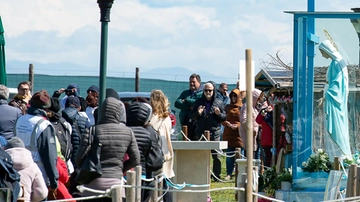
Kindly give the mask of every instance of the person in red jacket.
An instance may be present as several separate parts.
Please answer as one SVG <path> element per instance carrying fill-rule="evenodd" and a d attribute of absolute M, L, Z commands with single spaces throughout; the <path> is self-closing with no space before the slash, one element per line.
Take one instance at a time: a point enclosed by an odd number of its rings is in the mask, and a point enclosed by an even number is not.
<path fill-rule="evenodd" d="M 65 185 L 68 182 L 69 178 L 68 169 L 66 164 L 63 159 L 62 160 L 59 156 L 57 159 L 57 165 L 56 165 L 59 175 L 58 183 L 57 194 L 56 199 L 70 199 L 74 198 L 72 196 Z M 76 202 L 75 200 L 72 202 Z"/>
<path fill-rule="evenodd" d="M 273 107 L 269 106 L 268 107 L 261 109 L 259 113 L 256 118 L 256 122 L 262 126 L 262 131 L 260 141 L 260 143 L 263 149 L 265 154 L 265 158 L 263 159 L 264 165 L 264 166 L 271 167 L 272 154 L 271 150 L 273 142 L 273 113 L 272 108 Z"/>

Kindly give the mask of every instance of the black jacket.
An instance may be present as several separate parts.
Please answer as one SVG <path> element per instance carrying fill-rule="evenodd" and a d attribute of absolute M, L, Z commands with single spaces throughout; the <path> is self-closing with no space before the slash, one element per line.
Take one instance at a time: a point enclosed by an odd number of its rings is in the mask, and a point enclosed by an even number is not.
<path fill-rule="evenodd" d="M 151 178 L 152 177 L 151 172 L 146 170 L 146 164 L 152 143 L 150 131 L 146 128 L 146 126 L 148 119 L 151 115 L 151 111 L 144 103 L 138 102 L 134 102 L 128 106 L 127 113 L 127 122 L 126 120 L 127 125 L 131 128 L 134 133 L 138 146 L 140 153 L 140 164 L 142 167 L 142 174 L 149 178 Z"/>
<path fill-rule="evenodd" d="M 13 163 L 10 155 L 7 153 L 0 147 L 0 188 L 10 188 L 12 196 L 11 195 L 11 200 L 12 202 L 16 202 L 20 191 L 20 176 L 17 171 L 13 168 Z"/>
<path fill-rule="evenodd" d="M 224 105 L 220 99 L 216 98 L 216 92 L 214 92 L 211 100 L 207 102 L 204 92 L 201 98 L 198 98 L 195 102 L 193 109 L 191 113 L 191 118 L 197 121 L 196 124 L 195 133 L 196 133 L 198 137 L 196 138 L 200 138 L 199 135 L 204 134 L 204 130 L 209 130 L 212 136 L 215 138 L 219 135 L 221 134 L 217 132 L 220 131 L 220 123 L 226 120 L 226 113 L 224 109 Z M 208 110 L 204 109 L 204 112 L 200 115 L 199 116 L 198 110 L 199 106 L 206 106 L 205 105 L 210 102 L 210 109 Z M 220 110 L 220 114 L 218 115 L 215 114 L 214 107 L 218 107 Z"/>
<path fill-rule="evenodd" d="M 72 107 L 67 107 L 62 111 L 62 115 L 65 120 L 71 124 L 72 128 L 71 140 L 73 151 L 71 156 L 71 160 L 74 166 L 76 167 L 75 161 L 75 157 L 76 153 L 79 149 L 80 141 L 82 137 L 86 131 L 86 123 L 87 119 L 86 118 L 79 115 L 77 109 Z M 76 124 L 73 123 L 77 122 L 76 123 Z"/>
<path fill-rule="evenodd" d="M 120 103 L 120 101 L 114 98 L 106 98 L 103 103 L 102 106 L 99 123 L 95 125 L 95 132 L 101 144 L 102 144 L 100 158 L 102 169 L 102 174 L 101 178 L 115 178 L 120 179 L 126 171 L 136 166 L 140 163 L 140 155 L 135 137 L 131 129 L 123 124 L 121 124 L 122 117 L 125 116 L 125 110 L 124 105 Z M 82 138 L 80 146 L 76 156 L 76 163 L 79 168 L 83 161 L 83 157 L 85 156 L 88 143 L 88 133 L 85 133 Z M 126 152 L 130 158 L 123 162 Z"/>

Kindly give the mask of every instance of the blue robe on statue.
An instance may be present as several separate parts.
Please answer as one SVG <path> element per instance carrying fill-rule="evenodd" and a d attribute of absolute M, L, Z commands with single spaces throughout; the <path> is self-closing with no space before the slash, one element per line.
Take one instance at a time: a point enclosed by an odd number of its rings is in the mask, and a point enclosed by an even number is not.
<path fill-rule="evenodd" d="M 333 161 L 335 155 L 343 158 L 346 156 L 351 158 L 351 152 L 349 138 L 348 109 L 348 70 L 345 62 L 340 54 L 328 40 L 326 40 L 319 45 L 319 49 L 322 50 L 330 56 L 332 60 L 327 70 L 326 79 L 327 83 L 324 90 L 324 96 L 325 100 L 324 102 L 325 124 L 325 137 L 324 135 L 326 151 L 329 155 L 330 160 Z"/>

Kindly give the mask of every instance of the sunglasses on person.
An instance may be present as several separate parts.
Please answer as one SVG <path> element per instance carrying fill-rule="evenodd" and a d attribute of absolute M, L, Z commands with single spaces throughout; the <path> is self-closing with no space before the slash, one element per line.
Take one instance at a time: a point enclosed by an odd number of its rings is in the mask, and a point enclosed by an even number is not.
<path fill-rule="evenodd" d="M 214 90 L 208 89 L 204 89 L 205 92 L 212 92 Z"/>
<path fill-rule="evenodd" d="M 235 94 L 231 94 L 230 97 L 237 97 L 237 95 Z"/>

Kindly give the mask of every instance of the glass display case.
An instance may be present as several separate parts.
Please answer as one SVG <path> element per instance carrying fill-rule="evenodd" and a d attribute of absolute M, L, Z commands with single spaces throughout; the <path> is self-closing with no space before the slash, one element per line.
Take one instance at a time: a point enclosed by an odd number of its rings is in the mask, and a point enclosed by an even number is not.
<path fill-rule="evenodd" d="M 327 154 L 331 163 L 335 156 L 351 158 L 360 149 L 360 136 L 359 132 L 360 118 L 360 96 L 359 55 L 360 51 L 359 38 L 360 13 L 352 12 L 286 12 L 294 15 L 294 37 L 293 108 L 293 150 L 292 155 L 293 189 L 324 190 L 328 174 L 323 169 L 314 167 L 310 172 L 306 168 L 309 159 L 314 158 L 324 159 Z M 312 25 L 315 32 L 310 31 Z"/>

